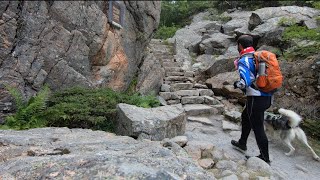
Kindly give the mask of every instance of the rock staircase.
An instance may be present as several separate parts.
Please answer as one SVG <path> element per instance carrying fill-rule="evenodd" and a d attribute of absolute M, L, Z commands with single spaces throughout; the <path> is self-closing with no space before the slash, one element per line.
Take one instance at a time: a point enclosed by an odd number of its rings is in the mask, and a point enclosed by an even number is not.
<path fill-rule="evenodd" d="M 153 53 L 156 58 L 159 59 L 161 64 L 165 70 L 165 77 L 159 93 L 160 98 L 164 100 L 167 105 L 177 104 L 181 103 L 183 106 L 187 114 L 189 120 L 195 120 L 200 121 L 205 123 L 206 119 L 194 117 L 195 116 L 208 116 L 218 114 L 222 114 L 223 110 L 223 106 L 214 94 L 212 90 L 208 88 L 205 84 L 197 83 L 194 79 L 194 72 L 188 69 L 186 70 L 182 67 L 184 62 L 178 62 L 173 54 L 173 49 L 172 45 L 168 45 L 160 40 L 153 39 L 151 42 L 151 48 L 153 49 Z"/>

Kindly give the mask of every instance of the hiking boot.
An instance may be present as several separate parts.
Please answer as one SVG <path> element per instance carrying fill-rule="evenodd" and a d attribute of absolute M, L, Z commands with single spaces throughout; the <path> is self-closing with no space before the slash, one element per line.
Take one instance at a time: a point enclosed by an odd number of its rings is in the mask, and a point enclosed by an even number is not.
<path fill-rule="evenodd" d="M 237 149 L 243 152 L 247 150 L 247 149 L 246 145 L 243 145 L 238 142 L 239 141 L 231 140 L 231 144 Z"/>
<path fill-rule="evenodd" d="M 270 160 L 266 160 L 262 157 L 261 153 L 260 155 L 255 157 L 262 159 L 264 161 L 270 166 L 271 164 Z M 253 156 L 246 156 L 248 155 L 244 156 L 248 159 L 252 157 Z"/>

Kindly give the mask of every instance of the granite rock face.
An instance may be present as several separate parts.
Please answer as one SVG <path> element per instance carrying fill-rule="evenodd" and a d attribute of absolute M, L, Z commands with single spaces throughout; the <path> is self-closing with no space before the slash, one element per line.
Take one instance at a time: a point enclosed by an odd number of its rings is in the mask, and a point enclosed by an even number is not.
<path fill-rule="evenodd" d="M 2 1 L 0 7 L 0 91 L 3 91 L 2 84 L 9 84 L 19 89 L 25 97 L 29 97 L 36 93 L 44 84 L 48 84 L 52 90 L 78 85 L 86 87 L 109 87 L 120 92 L 126 89 L 139 69 L 139 65 L 143 64 L 143 53 L 159 23 L 160 17 L 160 2 L 140 1 L 128 2 L 118 1 L 124 10 L 124 23 L 120 29 L 108 23 L 108 13 L 109 1 Z M 0 99 L 0 103 L 5 103 L 7 99 Z"/>

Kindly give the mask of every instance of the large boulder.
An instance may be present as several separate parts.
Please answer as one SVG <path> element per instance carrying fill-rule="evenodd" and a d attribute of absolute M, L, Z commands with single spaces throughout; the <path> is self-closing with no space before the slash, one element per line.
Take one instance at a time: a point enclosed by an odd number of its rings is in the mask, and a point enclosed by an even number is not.
<path fill-rule="evenodd" d="M 40 128 L 23 131 L 1 130 L 0 135 L 1 152 L 0 157 L 0 179 L 100 179 L 194 179 L 215 179 L 214 175 L 204 170 L 188 157 L 187 153 L 181 153 L 177 155 L 171 150 L 158 142 L 148 141 L 138 141 L 130 137 L 124 136 L 115 136 L 114 134 L 101 131 L 94 131 L 86 129 L 50 128 Z"/>
<path fill-rule="evenodd" d="M 159 24 L 160 14 L 160 1 L 153 2 L 147 1 L 117 1 L 124 8 L 124 23 L 120 29 L 111 25 L 108 21 L 108 5 L 112 1 L 2 1 L 0 7 L 0 80 L 0 84 L 9 84 L 19 88 L 25 97 L 29 97 L 36 93 L 44 84 L 48 84 L 52 90 L 56 90 L 76 85 L 88 87 L 107 87 L 121 91 L 126 89 L 135 75 L 142 60 L 143 52 Z"/>
<path fill-rule="evenodd" d="M 164 106 L 155 108 L 143 108 L 131 105 L 121 103 L 117 105 L 117 113 L 118 117 L 116 131 L 117 134 L 129 136 L 140 139 L 148 139 L 158 141 L 162 140 L 165 138 L 172 138 L 179 135 L 183 135 L 185 133 L 186 123 L 186 115 L 183 108 L 181 104 Z"/>
<path fill-rule="evenodd" d="M 228 35 L 233 35 L 235 30 L 242 27 L 248 27 L 248 18 L 250 17 L 251 13 L 252 12 L 246 11 L 234 11 L 236 12 L 229 13 L 225 13 L 226 16 L 230 16 L 232 19 L 226 23 L 222 25 L 223 29 L 223 32 Z"/>
<path fill-rule="evenodd" d="M 238 36 L 244 34 L 249 34 L 253 36 L 258 39 L 263 39 L 259 42 L 258 46 L 266 45 L 275 46 L 282 42 L 282 34 L 284 29 L 279 23 L 285 20 L 294 21 L 293 23 L 297 23 L 302 24 L 309 28 L 309 29 L 313 29 L 317 27 L 315 18 L 320 15 L 320 11 L 316 9 L 307 7 L 291 6 L 285 6 L 281 7 L 270 7 L 262 8 L 252 12 L 251 16 L 245 22 L 248 24 L 245 26 L 238 26 L 238 28 L 234 30 Z"/>
<path fill-rule="evenodd" d="M 201 42 L 199 46 L 200 50 L 200 53 L 209 54 L 221 54 L 225 53 L 231 42 L 232 37 L 219 32 L 220 33 L 215 33 L 211 35 L 210 34 L 210 38 L 206 39 Z"/>
<path fill-rule="evenodd" d="M 251 31 L 256 27 L 261 24 L 263 23 L 262 19 L 260 18 L 258 14 L 254 13 L 252 13 L 249 19 L 248 25 L 248 29 Z"/>
<path fill-rule="evenodd" d="M 197 62 L 194 67 L 194 70 L 198 71 L 199 74 L 206 77 L 212 77 L 218 74 L 233 71 L 234 69 L 234 64 L 233 62 L 236 57 L 237 56 L 224 56 L 226 55 L 214 56 L 205 54 L 203 55 L 202 55 L 197 58 Z"/>
<path fill-rule="evenodd" d="M 215 95 L 221 95 L 230 98 L 236 98 L 240 100 L 240 102 L 243 102 L 244 100 L 244 96 L 242 91 L 238 89 L 234 89 L 233 87 L 233 83 L 238 80 L 239 80 L 239 75 L 237 71 L 232 71 L 234 72 L 227 72 L 218 74 L 215 76 L 206 80 L 206 85 L 211 89 L 212 89 Z"/>

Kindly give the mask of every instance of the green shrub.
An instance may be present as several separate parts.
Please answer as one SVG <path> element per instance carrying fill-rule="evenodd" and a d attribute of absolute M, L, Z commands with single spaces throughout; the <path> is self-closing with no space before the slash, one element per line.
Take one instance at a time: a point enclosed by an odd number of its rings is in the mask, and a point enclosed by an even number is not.
<path fill-rule="evenodd" d="M 130 95 L 135 93 L 136 89 L 135 91 L 138 82 L 138 78 L 135 76 L 132 80 L 127 90 L 126 89 L 126 94 Z"/>
<path fill-rule="evenodd" d="M 320 28 L 314 29 L 308 29 L 307 27 L 303 26 L 294 25 L 289 27 L 288 27 L 284 29 L 283 36 L 284 40 L 288 40 L 289 41 L 293 39 L 308 40 L 316 41 L 320 41 Z"/>
<path fill-rule="evenodd" d="M 158 39 L 167 39 L 174 36 L 176 32 L 179 28 L 175 26 L 168 27 L 166 26 L 161 26 L 157 31 L 155 35 L 155 38 Z"/>
<path fill-rule="evenodd" d="M 313 1 L 312 5 L 314 8 L 320 10 L 320 2 L 316 2 L 318 1 L 314 2 Z"/>
<path fill-rule="evenodd" d="M 315 43 L 310 45 L 304 46 L 297 46 L 287 49 L 284 53 L 284 58 L 290 61 L 291 60 L 297 57 L 300 58 L 305 58 L 312 55 L 319 53 L 320 45 L 320 43 Z"/>
<path fill-rule="evenodd" d="M 28 102 L 23 102 L 21 93 L 17 90 L 9 87 L 8 89 L 12 96 L 14 97 L 17 108 L 16 114 L 7 117 L 5 125 L 0 128 L 5 129 L 26 129 L 50 126 L 58 127 L 81 128 L 88 128 L 96 130 L 103 130 L 113 132 L 115 123 L 116 111 L 116 105 L 119 103 L 125 103 L 147 108 L 156 107 L 161 104 L 155 96 L 140 96 L 138 93 L 129 95 L 125 93 L 116 92 L 110 89 L 90 89 L 78 87 L 69 88 L 55 93 L 49 97 L 50 89 L 46 86 L 41 90 L 40 90 L 36 96 L 31 98 Z"/>
<path fill-rule="evenodd" d="M 174 25 L 177 25 L 178 27 L 182 27 L 190 23 L 191 16 L 197 13 L 204 11 L 204 10 L 214 6 L 215 2 L 211 1 L 190 1 L 185 0 L 181 1 L 161 1 L 161 5 L 160 24 L 161 26 L 165 26 L 170 27 Z"/>
<path fill-rule="evenodd" d="M 49 99 L 48 106 L 47 110 L 42 114 L 46 118 L 48 122 L 48 126 L 66 127 L 73 128 L 90 128 L 96 130 L 103 130 L 113 132 L 115 123 L 116 111 L 116 105 L 119 103 L 125 103 L 147 108 L 151 107 L 155 107 L 160 105 L 159 101 L 153 96 L 141 96 L 137 94 L 130 95 L 123 93 L 115 92 L 110 89 L 89 89 L 78 87 L 72 87 L 56 93 Z"/>
<path fill-rule="evenodd" d="M 231 20 L 232 18 L 228 16 L 222 15 L 222 14 L 218 12 L 218 10 L 214 8 L 209 8 L 211 9 L 208 9 L 209 14 L 210 12 L 209 16 L 204 17 L 203 19 L 206 20 L 215 21 L 219 21 L 223 23 L 225 23 Z"/>
<path fill-rule="evenodd" d="M 295 41 L 301 41 L 306 40 L 310 42 L 306 45 L 297 45 L 292 47 L 288 49 L 284 53 L 284 57 L 289 60 L 294 58 L 296 57 L 305 58 L 311 55 L 319 53 L 320 45 L 320 28 L 314 29 L 308 29 L 308 28 L 304 26 L 293 25 L 289 27 L 286 27 L 282 35 L 283 39 L 284 40 L 289 44 L 297 44 L 292 42 Z"/>
<path fill-rule="evenodd" d="M 41 113 L 44 112 L 49 97 L 50 89 L 46 86 L 39 91 L 36 96 L 30 98 L 27 102 L 23 100 L 22 94 L 15 88 L 14 88 L 7 86 L 6 88 L 13 97 L 16 105 L 16 113 L 13 115 L 6 117 L 5 125 L 1 128 L 6 128 L 4 129 L 10 128 L 20 130 L 40 127 L 44 127 L 46 124 L 46 120 L 45 120 L 41 117 Z"/>

